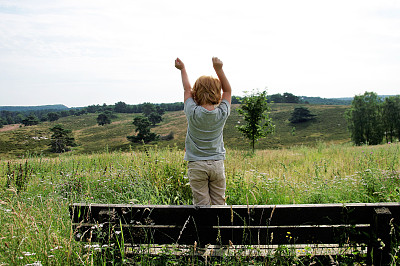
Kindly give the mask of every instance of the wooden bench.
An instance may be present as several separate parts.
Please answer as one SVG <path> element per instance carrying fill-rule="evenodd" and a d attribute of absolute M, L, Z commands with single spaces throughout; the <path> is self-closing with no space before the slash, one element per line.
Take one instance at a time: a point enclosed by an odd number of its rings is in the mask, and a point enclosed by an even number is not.
<path fill-rule="evenodd" d="M 281 246 L 298 247 L 309 252 L 308 247 L 319 248 L 337 248 L 364 250 L 367 254 L 369 261 L 376 265 L 386 265 L 391 259 L 393 232 L 398 229 L 400 218 L 400 203 L 308 204 L 286 205 L 269 205 L 199 206 L 186 205 L 182 206 L 158 205 L 102 204 L 85 204 L 77 203 L 70 206 L 70 211 L 76 239 L 82 241 L 109 243 L 115 238 L 122 237 L 125 244 L 130 244 L 134 246 L 165 245 L 172 244 L 179 247 L 189 247 L 209 253 L 210 246 L 225 251 L 240 250 L 251 250 L 254 256 L 262 256 L 261 250 L 268 250 L 267 254 Z"/>

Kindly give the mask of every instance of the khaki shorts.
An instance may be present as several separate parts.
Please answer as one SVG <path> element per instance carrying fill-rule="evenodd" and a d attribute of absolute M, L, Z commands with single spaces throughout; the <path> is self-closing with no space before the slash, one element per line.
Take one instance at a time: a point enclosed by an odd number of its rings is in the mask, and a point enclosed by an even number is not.
<path fill-rule="evenodd" d="M 193 205 L 225 205 L 225 197 L 226 183 L 224 169 L 224 160 L 213 161 L 215 160 L 207 160 L 205 161 L 192 161 L 188 163 L 188 174 L 190 185 L 192 190 L 193 198 Z"/>

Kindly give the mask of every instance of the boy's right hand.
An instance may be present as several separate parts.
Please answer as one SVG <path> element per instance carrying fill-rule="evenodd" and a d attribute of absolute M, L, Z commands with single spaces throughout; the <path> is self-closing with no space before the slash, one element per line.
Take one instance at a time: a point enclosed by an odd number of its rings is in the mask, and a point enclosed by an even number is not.
<path fill-rule="evenodd" d="M 183 62 L 178 58 L 175 60 L 175 67 L 180 70 L 184 69 L 185 67 Z"/>
<path fill-rule="evenodd" d="M 217 57 L 213 57 L 212 59 L 214 70 L 215 68 L 215 71 L 221 70 L 223 66 L 223 62 L 218 58 Z"/>

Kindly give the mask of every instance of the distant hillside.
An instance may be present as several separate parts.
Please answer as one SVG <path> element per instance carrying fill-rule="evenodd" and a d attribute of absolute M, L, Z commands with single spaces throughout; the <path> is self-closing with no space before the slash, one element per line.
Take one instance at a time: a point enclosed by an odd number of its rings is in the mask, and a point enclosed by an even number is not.
<path fill-rule="evenodd" d="M 126 151 L 143 148 L 142 144 L 132 144 L 127 140 L 126 136 L 135 134 L 135 128 L 132 123 L 134 117 L 141 114 L 119 114 L 113 119 L 111 124 L 99 127 L 96 120 L 98 113 L 88 113 L 77 116 L 62 117 L 54 122 L 43 122 L 38 125 L 26 127 L 9 126 L 0 131 L 0 157 L 16 157 L 25 155 L 26 153 L 51 155 L 48 149 L 51 133 L 49 128 L 57 124 L 61 124 L 67 129 L 71 129 L 78 146 L 73 148 L 73 153 L 87 153 L 120 150 Z M 274 134 L 258 141 L 255 149 L 277 149 L 300 145 L 312 146 L 322 142 L 333 143 L 342 143 L 350 141 L 350 135 L 347 129 L 347 123 L 344 116 L 345 111 L 350 106 L 342 105 L 305 105 L 311 112 L 316 115 L 314 120 L 299 124 L 292 124 L 288 121 L 295 107 L 304 105 L 284 103 L 280 104 L 271 104 L 272 109 L 270 116 L 276 126 Z M 173 133 L 174 140 L 152 142 L 150 145 L 177 147 L 183 150 L 184 146 L 187 124 L 183 111 L 171 111 L 164 114 L 162 122 L 151 130 L 156 133 L 163 136 Z M 224 140 L 226 148 L 249 150 L 249 142 L 238 131 L 236 126 L 242 124 L 243 120 L 235 110 L 240 105 L 236 104 L 232 106 L 231 114 L 227 121 L 224 131 Z"/>
<path fill-rule="evenodd" d="M 310 97 L 304 96 L 299 96 L 300 100 L 305 103 L 321 105 L 351 105 L 353 98 L 353 97 L 332 98 Z M 377 95 L 383 100 L 388 97 L 395 96 L 393 95 Z"/>
<path fill-rule="evenodd" d="M 301 96 L 300 98 L 303 102 L 311 104 L 326 105 L 351 105 L 353 98 L 329 98 L 313 97 Z"/>
<path fill-rule="evenodd" d="M 66 106 L 61 104 L 54 104 L 56 105 L 52 105 L 32 106 L 0 106 L 0 111 L 4 111 L 23 112 L 29 111 L 48 110 L 52 110 L 59 111 L 66 110 L 70 109 Z"/>

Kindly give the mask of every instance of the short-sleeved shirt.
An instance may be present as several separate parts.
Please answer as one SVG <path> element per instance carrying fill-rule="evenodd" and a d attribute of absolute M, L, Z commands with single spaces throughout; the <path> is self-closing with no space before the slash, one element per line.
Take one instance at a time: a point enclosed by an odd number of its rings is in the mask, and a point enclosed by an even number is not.
<path fill-rule="evenodd" d="M 194 98 L 188 98 L 184 104 L 184 110 L 188 123 L 186 138 L 185 142 L 186 148 L 186 152 L 183 160 L 191 161 L 210 160 L 224 160 L 226 151 L 225 151 L 223 139 L 223 129 L 226 121 L 230 113 L 230 105 L 228 101 L 222 100 L 218 107 L 210 111 L 201 106 L 197 105 L 193 99 Z"/>

